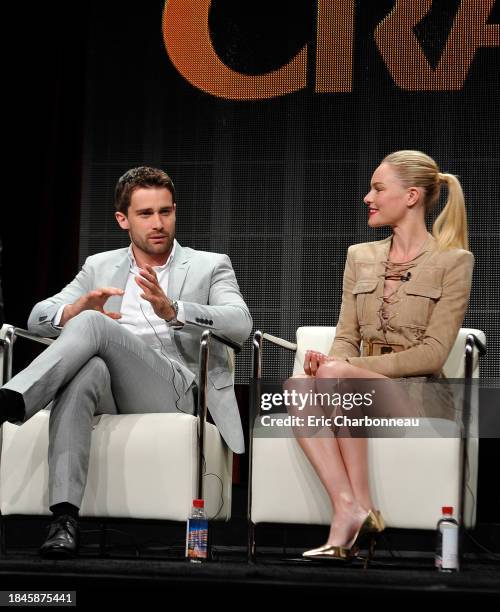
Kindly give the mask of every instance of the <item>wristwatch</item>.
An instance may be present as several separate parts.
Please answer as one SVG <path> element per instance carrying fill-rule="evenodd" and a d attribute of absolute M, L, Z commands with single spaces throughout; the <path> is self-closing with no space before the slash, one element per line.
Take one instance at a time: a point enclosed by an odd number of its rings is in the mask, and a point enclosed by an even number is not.
<path fill-rule="evenodd" d="M 179 306 L 177 301 L 176 300 L 172 300 L 174 301 L 171 301 L 171 306 L 173 309 L 175 313 L 173 318 L 169 319 L 168 322 L 172 321 L 176 321 L 179 310 Z"/>

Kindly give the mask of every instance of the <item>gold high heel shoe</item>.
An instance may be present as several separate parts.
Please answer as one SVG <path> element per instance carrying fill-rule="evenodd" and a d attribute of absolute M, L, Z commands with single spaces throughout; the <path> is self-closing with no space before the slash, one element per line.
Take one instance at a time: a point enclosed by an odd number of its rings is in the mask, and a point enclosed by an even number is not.
<path fill-rule="evenodd" d="M 375 533 L 379 534 L 385 530 L 385 522 L 383 517 L 380 511 L 378 510 L 373 511 L 376 519 L 376 531 Z"/>
<path fill-rule="evenodd" d="M 303 557 L 311 559 L 324 560 L 334 560 L 347 562 L 351 560 L 350 549 L 347 547 L 326 544 L 314 549 L 306 551 L 302 554 Z"/>
<path fill-rule="evenodd" d="M 383 517 L 381 512 L 377 510 L 378 511 L 375 511 L 376 514 L 378 519 L 379 529 L 379 533 L 380 533 L 385 530 L 385 521 Z"/>
<path fill-rule="evenodd" d="M 314 549 L 309 550 L 304 552 L 302 556 L 309 559 L 326 560 L 338 560 L 346 562 L 351 560 L 358 555 L 361 542 L 367 535 L 371 535 L 369 544 L 368 555 L 365 560 L 365 567 L 367 567 L 369 560 L 373 557 L 375 545 L 375 534 L 381 533 L 385 528 L 385 524 L 380 511 L 369 510 L 363 522 L 352 539 L 350 544 L 346 546 L 330 545 L 326 544 Z"/>
<path fill-rule="evenodd" d="M 376 539 L 381 532 L 385 530 L 385 523 L 381 512 L 377 510 L 374 511 L 370 509 L 368 512 L 366 517 L 355 536 L 350 548 L 351 556 L 364 560 L 364 567 L 366 568 L 369 562 L 373 557 L 376 543 Z M 361 543 L 367 536 L 369 537 L 368 552 L 366 558 L 360 557 L 358 554 L 361 548 Z"/>

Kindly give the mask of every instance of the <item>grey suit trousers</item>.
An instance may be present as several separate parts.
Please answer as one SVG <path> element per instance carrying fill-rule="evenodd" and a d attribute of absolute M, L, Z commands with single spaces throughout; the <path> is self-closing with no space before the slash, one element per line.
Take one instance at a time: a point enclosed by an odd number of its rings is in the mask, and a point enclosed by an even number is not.
<path fill-rule="evenodd" d="M 155 350 L 117 322 L 96 311 L 84 311 L 72 319 L 64 326 L 58 339 L 53 343 L 25 369 L 10 380 L 4 387 L 22 393 L 25 402 L 26 420 L 52 401 L 49 429 L 49 506 L 66 501 L 80 508 L 87 477 L 93 416 L 99 414 L 181 412 L 192 414 L 194 409 L 192 386 L 193 374 L 182 364 Z"/>

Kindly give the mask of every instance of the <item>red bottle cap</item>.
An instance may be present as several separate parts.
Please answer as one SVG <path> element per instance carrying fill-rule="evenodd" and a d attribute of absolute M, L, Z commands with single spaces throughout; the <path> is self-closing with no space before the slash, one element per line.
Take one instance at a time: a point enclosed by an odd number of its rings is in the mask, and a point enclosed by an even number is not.
<path fill-rule="evenodd" d="M 445 506 L 443 507 L 442 508 L 442 514 L 447 515 L 453 515 L 453 507 L 449 506 Z"/>
<path fill-rule="evenodd" d="M 197 508 L 203 508 L 204 506 L 204 500 L 202 499 L 194 499 L 193 502 L 193 506 Z"/>

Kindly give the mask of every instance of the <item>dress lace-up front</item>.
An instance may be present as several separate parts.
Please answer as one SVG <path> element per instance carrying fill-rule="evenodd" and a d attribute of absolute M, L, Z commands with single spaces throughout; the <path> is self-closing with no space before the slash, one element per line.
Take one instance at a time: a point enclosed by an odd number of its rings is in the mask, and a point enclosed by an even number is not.
<path fill-rule="evenodd" d="M 385 337 L 387 331 L 395 331 L 390 321 L 398 313 L 393 310 L 393 306 L 400 301 L 399 293 L 399 289 L 403 281 L 408 279 L 407 275 L 409 270 L 417 265 L 414 261 L 414 259 L 407 262 L 393 262 L 389 260 L 383 261 L 384 271 L 379 277 L 384 279 L 384 288 L 383 295 L 377 298 L 380 300 L 380 306 L 378 310 L 379 323 L 378 330 L 381 330 Z"/>
<path fill-rule="evenodd" d="M 384 272 L 378 277 L 384 279 L 383 294 L 379 297 L 380 303 L 378 311 L 379 325 L 377 329 L 383 333 L 386 343 L 387 341 L 387 331 L 393 332 L 397 330 L 391 325 L 391 321 L 398 313 L 394 310 L 394 306 L 400 302 L 399 290 L 403 281 L 408 281 L 411 275 L 408 271 L 417 266 L 418 260 L 422 254 L 423 250 L 429 239 L 429 234 L 426 239 L 421 245 L 416 255 L 411 259 L 405 262 L 396 262 L 392 261 L 388 258 L 382 261 L 384 268 Z M 392 246 L 392 240 L 389 249 L 389 253 Z"/>

